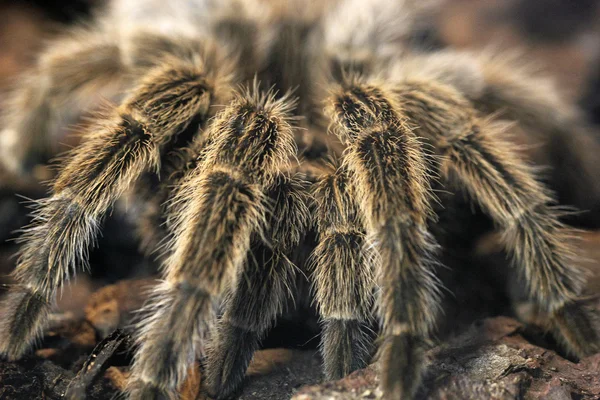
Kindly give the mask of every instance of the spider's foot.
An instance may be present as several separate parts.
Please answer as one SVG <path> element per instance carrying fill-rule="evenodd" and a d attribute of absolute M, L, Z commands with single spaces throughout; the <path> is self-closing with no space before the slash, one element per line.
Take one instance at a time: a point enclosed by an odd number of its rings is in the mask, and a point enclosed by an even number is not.
<path fill-rule="evenodd" d="M 363 322 L 355 320 L 350 320 L 330 319 L 325 322 L 322 341 L 323 345 L 322 352 L 325 366 L 324 367 L 327 380 L 336 380 L 341 379 L 354 371 L 365 367 L 371 355 L 371 348 L 372 338 Z"/>
<path fill-rule="evenodd" d="M 11 360 L 18 359 L 29 349 L 31 345 L 41 334 L 43 327 L 46 323 L 49 311 L 49 304 L 38 295 L 25 288 L 14 287 L 6 296 L 0 306 L 0 357 Z"/>
<path fill-rule="evenodd" d="M 207 393 L 211 398 L 220 399 L 226 399 L 236 391 L 243 380 L 245 373 L 254 353 L 257 349 L 259 344 L 259 339 L 257 334 L 242 328 L 236 327 L 228 323 L 221 323 L 218 336 L 215 339 L 208 351 L 205 374 L 204 387 Z"/>
<path fill-rule="evenodd" d="M 554 336 L 565 346 L 566 350 L 580 358 L 588 356 L 600 352 L 600 310 L 582 302 L 571 302 L 564 306 L 555 313 L 552 320 Z"/>
<path fill-rule="evenodd" d="M 412 400 L 421 382 L 421 378 L 424 362 L 423 355 L 419 347 L 420 341 L 414 336 L 407 333 L 396 335 L 392 335 L 388 336 L 380 349 L 381 358 L 381 386 L 384 393 L 384 399 L 395 400 Z"/>

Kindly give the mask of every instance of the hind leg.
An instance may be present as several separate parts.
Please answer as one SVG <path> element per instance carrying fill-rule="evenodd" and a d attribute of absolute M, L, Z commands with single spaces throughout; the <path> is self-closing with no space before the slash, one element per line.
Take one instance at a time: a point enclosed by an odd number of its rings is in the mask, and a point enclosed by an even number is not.
<path fill-rule="evenodd" d="M 4 167 L 13 172 L 21 174 L 29 174 L 35 165 L 46 161 L 57 152 L 56 145 L 60 129 L 64 129 L 65 117 L 72 113 L 73 108 L 78 109 L 81 103 L 89 102 L 91 95 L 99 93 L 104 88 L 112 84 L 116 89 L 126 70 L 116 40 L 104 32 L 81 29 L 70 36 L 57 41 L 43 53 L 35 66 L 18 80 L 14 90 L 7 99 L 0 123 L 0 158 Z"/>

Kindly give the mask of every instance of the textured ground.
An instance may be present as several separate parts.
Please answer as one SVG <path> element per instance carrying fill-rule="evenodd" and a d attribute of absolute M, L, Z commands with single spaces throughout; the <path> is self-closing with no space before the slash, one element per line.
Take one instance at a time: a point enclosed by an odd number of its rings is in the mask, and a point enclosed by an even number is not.
<path fill-rule="evenodd" d="M 463 332 L 428 351 L 429 366 L 419 398 L 438 399 L 600 399 L 600 354 L 581 360 L 577 363 L 567 360 L 554 351 L 533 344 L 522 324 L 511 318 L 497 317 L 477 321 Z M 119 318 L 122 295 L 116 307 L 96 298 L 87 310 L 87 320 L 75 320 L 64 314 L 56 316 L 56 326 L 48 333 L 41 348 L 33 355 L 15 363 L 0 362 L 0 399 L 46 399 L 50 400 L 68 398 L 111 399 L 118 395 L 126 383 L 128 372 L 130 337 L 121 330 L 114 331 L 101 341 L 97 333 Z M 315 350 L 267 349 L 256 354 L 247 375 L 246 381 L 237 398 L 248 400 L 282 400 L 291 398 L 295 400 L 375 399 L 380 397 L 376 367 L 372 366 L 354 373 L 341 381 L 321 383 L 321 360 Z M 198 389 L 201 383 L 201 371 L 195 365 L 188 380 L 181 390 L 183 400 L 206 399 Z"/>

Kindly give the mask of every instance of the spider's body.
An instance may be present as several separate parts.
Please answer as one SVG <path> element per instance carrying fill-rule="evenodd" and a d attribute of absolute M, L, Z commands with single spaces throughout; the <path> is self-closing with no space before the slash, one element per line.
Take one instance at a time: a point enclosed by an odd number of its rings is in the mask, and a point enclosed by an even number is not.
<path fill-rule="evenodd" d="M 133 187 L 145 209 L 140 231 L 148 251 L 164 243 L 163 278 L 139 325 L 138 345 L 128 392 L 132 398 L 155 398 L 174 395 L 195 357 L 205 354 L 205 387 L 212 396 L 226 397 L 238 387 L 254 351 L 293 293 L 297 265 L 308 270 L 323 328 L 322 349 L 327 379 L 339 378 L 368 363 L 371 354 L 370 322 L 378 314 L 381 327 L 382 386 L 388 398 L 411 398 L 418 387 L 422 365 L 422 343 L 436 327 L 441 292 L 435 274 L 444 234 L 436 218 L 449 196 L 435 197 L 432 187 L 463 195 L 492 219 L 502 234 L 501 240 L 527 285 L 531 299 L 549 315 L 551 331 L 577 356 L 600 351 L 600 330 L 595 312 L 576 302 L 582 290 L 582 275 L 573 265 L 569 230 L 560 222 L 554 199 L 503 136 L 513 125 L 497 122 L 492 115 L 502 110 L 511 118 L 552 138 L 581 135 L 576 112 L 560 101 L 543 79 L 527 80 L 524 71 L 504 59 L 449 52 L 416 54 L 406 45 L 422 11 L 410 2 L 354 1 L 294 8 L 298 4 L 194 1 L 166 2 L 114 1 L 110 13 L 95 26 L 50 50 L 34 74 L 44 85 L 24 87 L 14 95 L 13 113 L 4 122 L 4 150 L 10 147 L 12 134 L 34 138 L 59 122 L 55 117 L 62 101 L 103 80 L 117 80 L 127 95 L 91 128 L 82 143 L 66 159 L 49 198 L 41 202 L 27 231 L 15 275 L 17 282 L 2 305 L 0 353 L 12 359 L 21 356 L 41 332 L 54 297 L 77 264 L 83 263 L 104 214 L 124 192 Z M 299 102 L 262 90 L 256 82 L 247 89 L 234 91 L 236 81 L 250 82 L 254 75 L 284 91 L 298 86 Z M 25 154 L 14 153 L 8 164 L 21 171 L 34 151 L 27 145 Z M 300 245 L 312 251 L 309 262 L 297 254 Z M 223 310 L 213 330 L 215 304 Z M 576 167 L 587 172 L 584 160 Z"/>

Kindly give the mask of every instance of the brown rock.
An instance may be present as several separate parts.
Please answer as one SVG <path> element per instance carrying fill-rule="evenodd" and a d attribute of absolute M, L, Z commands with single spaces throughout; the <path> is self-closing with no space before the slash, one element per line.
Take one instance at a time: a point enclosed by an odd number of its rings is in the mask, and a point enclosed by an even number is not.
<path fill-rule="evenodd" d="M 128 367 L 113 367 L 108 368 L 105 372 L 104 377 L 110 381 L 116 389 L 117 388 L 121 392 L 125 390 L 130 374 Z"/>
<path fill-rule="evenodd" d="M 429 351 L 430 364 L 418 397 L 422 399 L 510 399 L 600 399 L 600 354 L 581 360 L 578 364 L 560 357 L 556 352 L 542 348 L 530 343 L 521 335 L 523 325 L 512 319 L 501 316 L 476 323 L 465 333 Z M 379 382 L 375 366 L 370 366 L 341 380 L 303 388 L 294 396 L 293 400 L 322 400 L 380 398 L 381 393 L 377 386 Z"/>
<path fill-rule="evenodd" d="M 86 320 L 90 322 L 103 338 L 119 327 L 124 327 L 130 323 L 135 313 L 145 302 L 151 289 L 155 283 L 155 279 L 138 279 L 136 280 L 124 280 L 112 285 L 105 286 L 91 295 L 85 308 L 85 312 Z"/>

